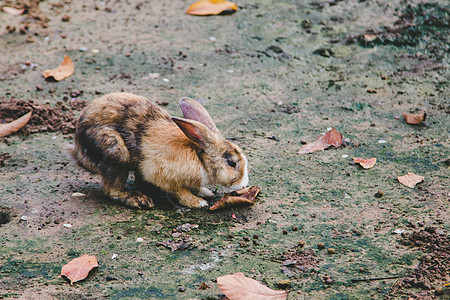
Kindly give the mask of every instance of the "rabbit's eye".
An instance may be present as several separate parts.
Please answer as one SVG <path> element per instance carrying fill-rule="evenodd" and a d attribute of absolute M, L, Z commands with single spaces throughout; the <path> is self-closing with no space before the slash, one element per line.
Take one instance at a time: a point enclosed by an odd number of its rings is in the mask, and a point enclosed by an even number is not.
<path fill-rule="evenodd" d="M 236 166 L 236 162 L 235 162 L 231 160 L 227 160 L 227 163 L 230 167 L 235 168 Z"/>

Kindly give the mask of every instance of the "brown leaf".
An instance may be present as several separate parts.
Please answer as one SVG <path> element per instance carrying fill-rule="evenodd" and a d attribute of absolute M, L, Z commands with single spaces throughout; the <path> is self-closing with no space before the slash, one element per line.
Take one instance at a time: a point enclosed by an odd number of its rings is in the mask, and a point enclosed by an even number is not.
<path fill-rule="evenodd" d="M 258 186 L 253 186 L 243 189 L 225 194 L 223 198 L 219 200 L 210 207 L 210 211 L 226 207 L 232 205 L 232 206 L 241 205 L 252 205 L 256 197 L 261 190 Z"/>
<path fill-rule="evenodd" d="M 71 60 L 69 56 L 65 55 L 64 60 L 56 69 L 49 70 L 49 69 L 45 70 L 43 73 L 44 78 L 46 78 L 53 77 L 56 81 L 60 81 L 70 76 L 74 73 L 74 64 L 72 60 Z"/>
<path fill-rule="evenodd" d="M 354 162 L 360 164 L 364 169 L 368 169 L 373 167 L 376 163 L 376 158 L 374 157 L 372 158 L 367 159 L 359 158 L 353 158 Z"/>
<path fill-rule="evenodd" d="M 202 0 L 194 3 L 189 6 L 185 14 L 194 15 L 217 15 L 225 11 L 229 10 L 233 11 L 237 11 L 238 7 L 235 3 L 229 1 L 223 0 Z"/>
<path fill-rule="evenodd" d="M 82 280 L 86 278 L 88 274 L 93 268 L 98 267 L 98 263 L 95 256 L 87 255 L 82 256 L 74 259 L 62 267 L 61 275 L 67 277 L 70 281 L 71 286 L 75 282 Z"/>
<path fill-rule="evenodd" d="M 274 290 L 267 287 L 261 284 L 255 280 L 247 277 L 243 273 L 239 272 L 232 274 L 218 277 L 217 282 L 222 292 L 231 300 L 255 299 L 262 300 L 283 300 L 287 298 L 287 292 L 280 290 Z"/>
<path fill-rule="evenodd" d="M 375 38 L 376 40 L 378 36 L 373 34 L 364 34 L 363 36 L 364 42 L 370 42 L 375 40 Z"/>
<path fill-rule="evenodd" d="M 6 6 L 2 8 L 4 12 L 14 16 L 18 16 L 22 14 L 25 10 L 26 9 L 17 9 L 12 7 L 8 7 Z"/>
<path fill-rule="evenodd" d="M 302 146 L 298 153 L 299 154 L 313 153 L 314 152 L 323 150 L 331 146 L 339 147 L 342 143 L 342 135 L 333 127 L 332 129 L 325 134 L 319 137 L 313 142 Z"/>
<path fill-rule="evenodd" d="M 412 124 L 416 125 L 421 123 L 422 122 L 426 120 L 427 114 L 425 113 L 418 114 L 402 113 L 403 116 L 405 120 L 408 124 Z"/>
<path fill-rule="evenodd" d="M 31 111 L 19 118 L 9 123 L 4 124 L 0 124 L 0 138 L 8 135 L 17 131 L 27 124 L 27 123 L 30 119 L 32 114 L 32 111 Z"/>
<path fill-rule="evenodd" d="M 415 173 L 408 172 L 407 175 L 401 176 L 398 177 L 398 181 L 404 185 L 411 188 L 414 188 L 416 184 L 423 181 L 424 179 L 424 177 L 419 175 L 413 174 Z"/>

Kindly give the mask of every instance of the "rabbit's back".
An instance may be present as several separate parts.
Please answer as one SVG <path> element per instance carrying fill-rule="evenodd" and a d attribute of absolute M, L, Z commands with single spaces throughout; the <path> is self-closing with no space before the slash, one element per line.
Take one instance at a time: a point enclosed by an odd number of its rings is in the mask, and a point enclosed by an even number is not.
<path fill-rule="evenodd" d="M 129 169 L 135 169 L 137 162 L 142 158 L 141 148 L 142 138 L 144 134 L 153 123 L 161 123 L 172 122 L 170 115 L 165 111 L 145 97 L 124 93 L 113 93 L 94 100 L 84 109 L 78 120 L 75 136 L 75 147 L 72 152 L 73 158 L 83 167 L 95 173 L 102 173 L 106 171 L 101 169 L 110 166 L 117 166 Z"/>

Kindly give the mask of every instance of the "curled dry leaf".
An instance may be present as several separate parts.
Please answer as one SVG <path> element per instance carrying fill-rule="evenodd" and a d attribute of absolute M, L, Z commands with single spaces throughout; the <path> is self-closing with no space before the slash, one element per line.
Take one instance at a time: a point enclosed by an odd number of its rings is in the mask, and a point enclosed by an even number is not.
<path fill-rule="evenodd" d="M 398 177 L 398 181 L 404 185 L 411 188 L 414 188 L 416 184 L 423 181 L 424 179 L 424 177 L 419 175 L 413 174 L 415 173 L 408 172 L 407 175 L 401 176 Z"/>
<path fill-rule="evenodd" d="M 202 0 L 194 3 L 189 6 L 185 14 L 194 15 L 217 15 L 225 11 L 237 11 L 238 7 L 235 3 L 229 1 L 223 0 Z"/>
<path fill-rule="evenodd" d="M 375 38 L 376 40 L 378 36 L 373 34 L 364 34 L 363 36 L 364 42 L 370 42 L 375 40 Z"/>
<path fill-rule="evenodd" d="M 313 142 L 302 146 L 298 153 L 299 154 L 313 153 L 314 152 L 323 150 L 331 146 L 339 147 L 342 143 L 342 134 L 336 131 L 337 130 L 333 127 L 332 129 L 325 134 L 319 137 Z"/>
<path fill-rule="evenodd" d="M 65 55 L 64 60 L 56 69 L 49 70 L 49 69 L 45 70 L 43 73 L 44 78 L 46 78 L 53 77 L 56 81 L 60 81 L 70 76 L 74 73 L 74 64 L 72 60 L 71 60 L 69 56 Z"/>
<path fill-rule="evenodd" d="M 22 14 L 26 10 L 24 9 L 18 9 L 11 7 L 4 6 L 3 8 L 2 8 L 4 12 L 14 16 L 18 16 Z"/>
<path fill-rule="evenodd" d="M 240 272 L 232 274 L 218 277 L 217 282 L 219 287 L 226 296 L 231 300 L 253 299 L 264 300 L 283 300 L 287 298 L 287 292 L 282 290 L 274 290 L 267 287 L 261 284 L 255 280 L 247 277 L 243 273 Z"/>
<path fill-rule="evenodd" d="M 0 138 L 8 135 L 17 131 L 27 124 L 27 123 L 30 119 L 32 114 L 32 111 L 31 111 L 19 118 L 9 123 L 4 124 L 0 124 Z"/>
<path fill-rule="evenodd" d="M 224 195 L 224 197 L 213 204 L 210 208 L 211 211 L 226 207 L 232 205 L 232 206 L 237 205 L 252 205 L 256 197 L 261 190 L 258 186 L 253 186 L 247 188 L 232 192 Z"/>
<path fill-rule="evenodd" d="M 93 268 L 98 267 L 98 263 L 95 256 L 88 255 L 84 255 L 74 259 L 67 264 L 62 267 L 61 271 L 61 275 L 67 277 L 70 281 L 71 286 L 75 282 L 85 279 L 89 273 Z"/>
<path fill-rule="evenodd" d="M 354 162 L 360 164 L 364 169 L 368 169 L 374 167 L 376 163 L 376 158 L 374 157 L 372 158 L 367 159 L 359 158 L 353 158 Z"/>
<path fill-rule="evenodd" d="M 426 120 L 427 114 L 425 113 L 418 114 L 402 113 L 403 116 L 405 120 L 408 124 L 411 124 L 416 125 Z"/>

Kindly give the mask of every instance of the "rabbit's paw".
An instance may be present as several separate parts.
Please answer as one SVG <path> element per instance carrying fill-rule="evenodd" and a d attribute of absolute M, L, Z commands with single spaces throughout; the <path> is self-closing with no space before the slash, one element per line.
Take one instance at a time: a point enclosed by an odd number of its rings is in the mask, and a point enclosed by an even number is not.
<path fill-rule="evenodd" d="M 111 198 L 124 204 L 130 207 L 141 208 L 150 208 L 154 207 L 154 204 L 152 199 L 140 192 L 136 191 L 129 191 L 127 192 L 123 192 L 119 194 L 121 195 L 111 197 Z"/>
<path fill-rule="evenodd" d="M 199 190 L 198 194 L 196 194 L 200 197 L 204 197 L 207 198 L 212 197 L 214 196 L 213 192 L 208 189 L 209 188 L 201 187 Z"/>
<path fill-rule="evenodd" d="M 181 204 L 188 207 L 192 208 L 196 208 L 207 207 L 209 203 L 205 200 L 192 194 L 189 190 L 182 190 L 175 193 L 180 203 Z"/>

